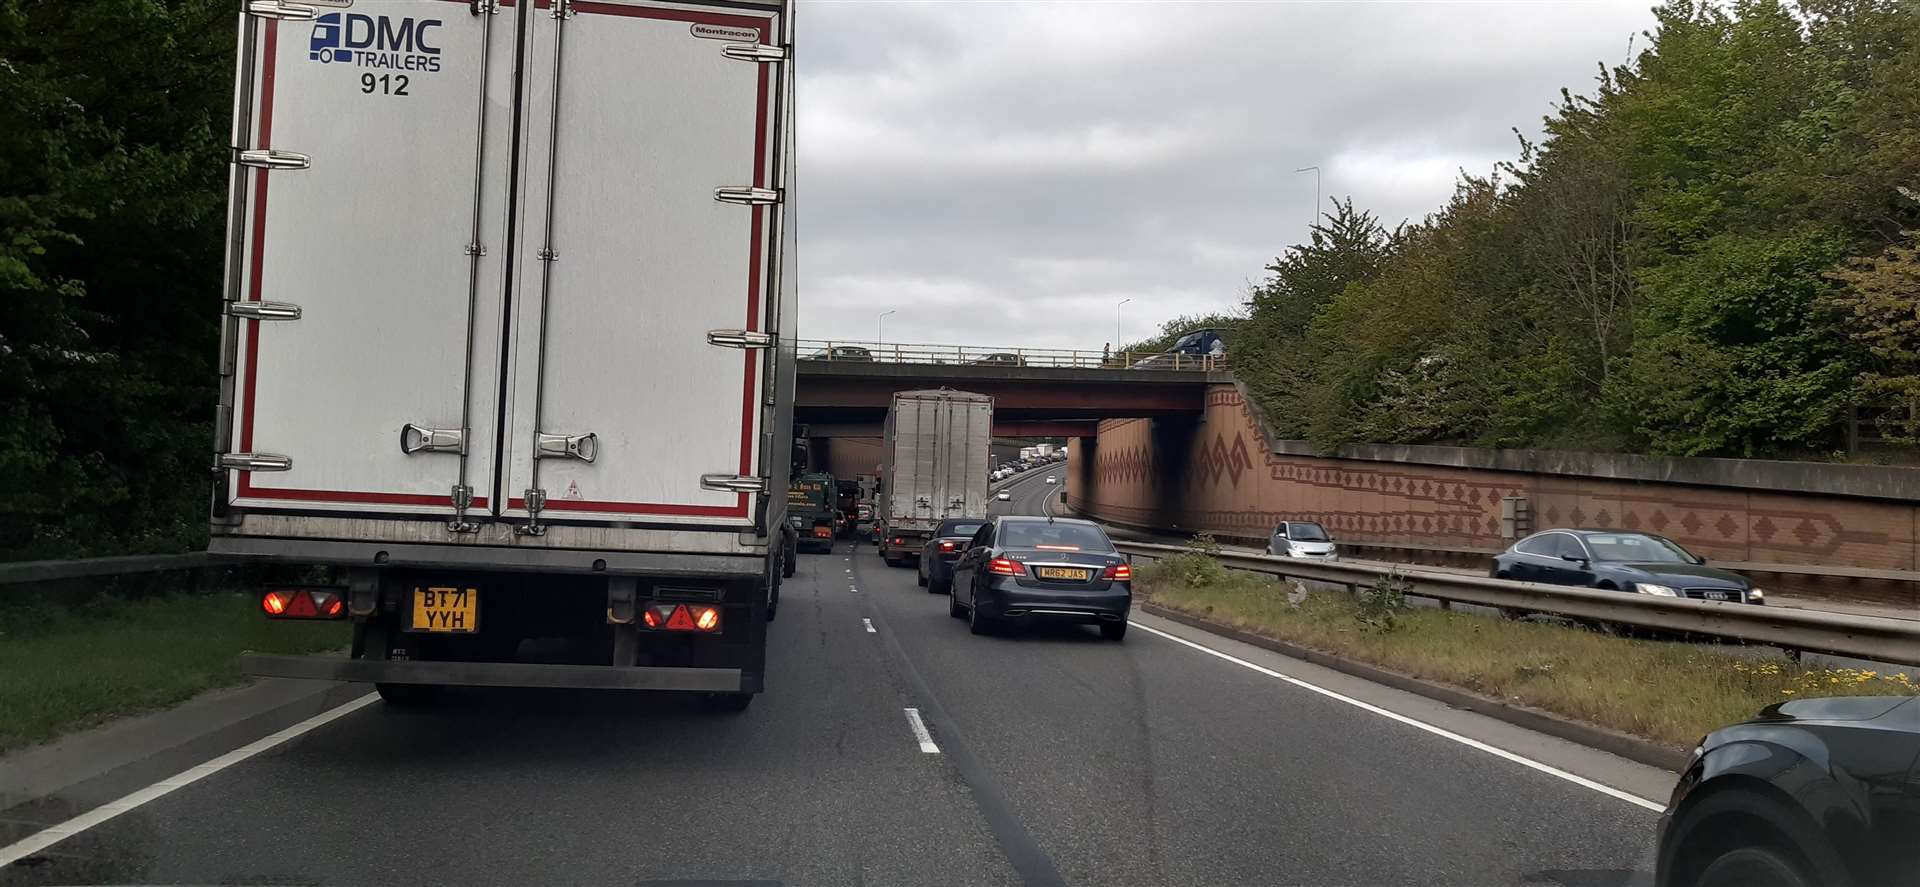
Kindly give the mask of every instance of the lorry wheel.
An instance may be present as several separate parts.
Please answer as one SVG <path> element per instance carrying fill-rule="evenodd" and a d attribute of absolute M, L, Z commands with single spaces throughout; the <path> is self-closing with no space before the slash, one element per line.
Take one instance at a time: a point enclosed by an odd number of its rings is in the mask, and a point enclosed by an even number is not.
<path fill-rule="evenodd" d="M 385 704 L 400 707 L 419 707 L 430 703 L 438 694 L 439 686 L 416 684 L 376 683 L 375 688 Z"/>
<path fill-rule="evenodd" d="M 795 575 L 797 568 L 797 556 L 790 556 L 782 558 L 781 573 L 782 577 L 787 578 L 791 578 Z"/>
<path fill-rule="evenodd" d="M 722 713 L 738 713 L 746 711 L 753 701 L 757 694 L 741 692 L 727 693 L 708 693 L 703 700 L 706 707 L 712 711 Z"/>
<path fill-rule="evenodd" d="M 772 587 L 766 611 L 766 621 L 771 622 L 775 620 L 780 597 L 780 586 L 777 582 Z"/>

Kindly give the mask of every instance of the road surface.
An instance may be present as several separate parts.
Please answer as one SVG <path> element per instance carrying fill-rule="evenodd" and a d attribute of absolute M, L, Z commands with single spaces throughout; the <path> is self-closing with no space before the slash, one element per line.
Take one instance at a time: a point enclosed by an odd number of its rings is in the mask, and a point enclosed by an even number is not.
<path fill-rule="evenodd" d="M 1656 813 L 1642 799 L 1663 800 L 1672 775 L 1142 615 L 1124 643 L 1104 642 L 1087 626 L 976 638 L 947 614 L 947 600 L 916 587 L 913 570 L 885 568 L 868 545 L 840 544 L 832 554 L 803 556 L 771 631 L 768 691 L 744 715 L 709 714 L 674 697 L 466 690 L 426 710 L 399 710 L 374 702 L 0 869 L 0 884 L 111 883 L 494 884 L 597 883 L 976 884 L 1557 884 L 1586 887 L 1648 882 Z M 1034 513 L 1047 492 L 1043 471 L 1014 483 L 1014 500 L 994 508 Z M 47 822 L 0 821 L 0 846 L 33 835 Z"/>

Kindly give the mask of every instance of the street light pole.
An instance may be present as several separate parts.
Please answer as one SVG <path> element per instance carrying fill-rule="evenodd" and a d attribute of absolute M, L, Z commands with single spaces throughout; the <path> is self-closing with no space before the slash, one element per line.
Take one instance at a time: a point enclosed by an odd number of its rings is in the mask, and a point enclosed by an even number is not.
<path fill-rule="evenodd" d="M 876 338 L 876 344 L 884 343 L 884 321 L 887 316 L 896 313 L 896 309 L 891 309 L 880 314 L 878 318 L 878 328 Z"/>
<path fill-rule="evenodd" d="M 1295 169 L 1296 173 L 1311 171 L 1315 173 L 1316 189 L 1316 197 L 1314 203 L 1314 210 L 1310 218 L 1309 237 L 1311 233 L 1311 227 L 1316 224 L 1320 213 L 1319 204 L 1321 200 L 1321 170 L 1317 165 Z"/>
<path fill-rule="evenodd" d="M 1123 344 L 1121 318 L 1121 307 L 1131 301 L 1131 297 L 1120 301 L 1116 305 L 1116 334 L 1114 342 L 1114 348 L 1119 349 Z"/>

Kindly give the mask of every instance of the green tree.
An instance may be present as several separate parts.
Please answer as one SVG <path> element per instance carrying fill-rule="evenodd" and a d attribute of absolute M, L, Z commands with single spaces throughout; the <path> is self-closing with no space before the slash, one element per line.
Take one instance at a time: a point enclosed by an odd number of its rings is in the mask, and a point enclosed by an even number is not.
<path fill-rule="evenodd" d="M 189 0 L 100 0 L 76 5 L 0 0 L 0 297 L 8 307 L 0 318 L 0 467 L 8 471 L 10 494 L 0 498 L 0 557 L 60 557 L 187 548 L 202 539 L 215 366 L 234 19 L 231 4 Z"/>

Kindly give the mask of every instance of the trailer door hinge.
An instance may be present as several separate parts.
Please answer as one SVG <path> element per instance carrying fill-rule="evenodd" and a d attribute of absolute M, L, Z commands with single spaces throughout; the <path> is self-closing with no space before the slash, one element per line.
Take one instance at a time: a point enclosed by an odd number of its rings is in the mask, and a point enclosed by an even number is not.
<path fill-rule="evenodd" d="M 780 202 L 782 196 L 780 190 L 751 186 L 724 186 L 715 189 L 714 196 L 715 201 L 751 205 L 766 205 Z"/>
<path fill-rule="evenodd" d="M 272 149 L 239 149 L 234 152 L 233 162 L 239 165 L 275 170 L 305 169 L 310 167 L 310 155 L 295 152 Z"/>
<path fill-rule="evenodd" d="M 700 479 L 701 487 L 710 490 L 745 493 L 764 493 L 768 488 L 768 478 L 719 473 L 702 475 Z"/>
<path fill-rule="evenodd" d="M 298 304 L 268 301 L 234 301 L 226 303 L 225 313 L 232 316 L 260 321 L 286 321 L 299 320 L 302 316 L 302 309 Z"/>
<path fill-rule="evenodd" d="M 498 0 L 473 0 L 470 4 L 470 11 L 473 16 L 498 14 L 500 7 Z"/>
<path fill-rule="evenodd" d="M 763 63 L 782 61 L 789 57 L 789 48 L 782 45 L 752 44 L 728 44 L 723 47 L 722 54 L 730 59 Z"/>
<path fill-rule="evenodd" d="M 541 261 L 556 261 L 560 255 L 558 251 L 550 247 L 542 247 L 536 254 L 537 259 Z"/>
<path fill-rule="evenodd" d="M 747 349 L 764 349 L 773 347 L 775 340 L 774 334 L 766 332 L 731 329 L 709 330 L 706 335 L 707 343 L 714 346 Z"/>
<path fill-rule="evenodd" d="M 411 423 L 406 423 L 401 430 L 400 441 L 402 452 L 409 455 L 422 451 L 431 452 L 464 453 L 464 429 L 439 429 L 427 428 Z"/>
<path fill-rule="evenodd" d="M 318 10 L 314 7 L 271 0 L 250 0 L 246 6 L 246 14 L 258 17 L 286 20 L 311 20 L 316 18 Z"/>
<path fill-rule="evenodd" d="M 487 249 L 482 243 L 469 243 L 464 246 L 464 254 L 470 256 L 483 256 L 487 255 Z"/>
<path fill-rule="evenodd" d="M 284 455 L 265 453 L 223 453 L 217 455 L 215 466 L 216 470 L 227 469 L 249 471 L 288 471 L 292 466 L 291 458 Z"/>
<path fill-rule="evenodd" d="M 529 515 L 527 523 L 515 528 L 516 534 L 534 536 L 543 536 L 547 528 L 538 521 L 546 499 L 546 493 L 542 489 L 528 488 L 523 495 L 524 503 Z"/>
<path fill-rule="evenodd" d="M 454 533 L 474 533 L 479 531 L 479 523 L 466 520 L 466 512 L 473 504 L 473 491 L 471 487 L 463 484 L 456 484 L 451 489 L 450 497 L 456 513 L 446 526 L 447 530 Z"/>

